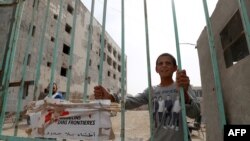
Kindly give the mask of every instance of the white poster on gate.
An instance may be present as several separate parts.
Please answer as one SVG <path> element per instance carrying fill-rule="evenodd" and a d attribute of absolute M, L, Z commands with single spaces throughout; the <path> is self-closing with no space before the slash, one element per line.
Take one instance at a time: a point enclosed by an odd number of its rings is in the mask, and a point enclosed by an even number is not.
<path fill-rule="evenodd" d="M 112 124 L 110 118 L 110 113 L 109 109 L 111 104 L 109 100 L 103 100 L 93 101 L 89 103 L 71 103 L 67 101 L 47 98 L 47 99 L 39 101 L 32 103 L 28 106 L 28 114 L 30 118 L 30 126 L 26 129 L 26 133 L 27 133 L 29 137 L 38 138 L 55 138 L 60 140 L 63 139 L 67 139 L 91 141 L 106 140 L 112 138 Z"/>
<path fill-rule="evenodd" d="M 57 119 L 53 117 L 54 115 L 48 112 L 46 113 L 41 115 L 39 119 L 39 124 L 37 124 L 37 127 L 33 127 L 31 136 L 36 137 L 52 138 L 63 139 L 70 139 L 93 140 L 98 140 L 100 120 L 99 121 L 100 113 L 101 112 L 94 110 L 88 109 L 88 110 L 76 108 L 72 108 L 68 109 L 65 109 L 64 113 L 68 113 L 62 117 L 58 118 Z M 40 116 L 38 116 L 32 115 L 34 116 L 31 116 L 31 121 L 33 117 L 36 118 Z"/>

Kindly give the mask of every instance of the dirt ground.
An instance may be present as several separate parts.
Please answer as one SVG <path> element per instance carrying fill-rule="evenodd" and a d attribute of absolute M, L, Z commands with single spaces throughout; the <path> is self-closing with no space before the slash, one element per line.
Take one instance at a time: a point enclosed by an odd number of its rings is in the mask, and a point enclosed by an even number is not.
<path fill-rule="evenodd" d="M 149 120 L 149 116 L 148 111 L 126 111 L 125 114 L 125 141 L 147 141 L 150 135 L 150 130 L 149 132 L 150 127 Z M 112 124 L 115 136 L 115 139 L 112 141 L 120 141 L 121 119 L 121 113 L 117 113 L 117 115 L 113 117 L 111 117 Z M 205 141 L 205 129 L 204 127 L 203 130 L 204 132 L 201 132 L 193 131 L 191 135 L 192 135 L 192 141 Z M 25 120 L 21 122 L 20 121 L 18 133 L 17 137 L 18 136 L 27 137 L 27 134 L 25 133 L 25 129 L 27 129 L 28 125 L 27 125 Z M 3 130 L 3 135 L 13 135 L 14 129 L 9 127 L 11 127 L 11 124 L 8 125 L 5 125 L 5 126 Z"/>
<path fill-rule="evenodd" d="M 125 114 L 125 141 L 147 141 L 150 135 L 150 130 L 149 115 L 148 111 L 126 111 Z M 117 116 L 111 118 L 112 122 L 113 129 L 116 137 L 115 141 L 120 141 L 120 133 L 121 123 L 120 119 L 121 115 L 120 113 L 117 113 Z M 193 130 L 191 134 L 192 140 L 193 141 L 205 141 L 205 129 L 203 124 L 202 127 L 202 131 L 204 132 L 198 131 L 200 132 L 194 131 Z M 193 120 L 189 119 L 187 120 L 191 121 Z"/>
<path fill-rule="evenodd" d="M 149 138 L 150 134 L 150 130 L 149 117 L 148 111 L 126 111 L 125 114 L 125 140 L 128 141 L 145 141 Z M 119 141 L 120 137 L 121 120 L 121 113 L 117 113 L 117 116 L 111 118 L 112 122 L 113 129 L 116 137 L 115 141 Z"/>

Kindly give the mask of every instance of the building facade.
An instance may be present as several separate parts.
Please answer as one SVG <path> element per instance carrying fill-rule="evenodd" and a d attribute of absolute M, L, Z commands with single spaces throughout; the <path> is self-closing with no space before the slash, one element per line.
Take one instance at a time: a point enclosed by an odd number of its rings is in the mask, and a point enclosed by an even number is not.
<path fill-rule="evenodd" d="M 247 33 L 244 29 L 242 11 L 241 13 L 239 2 L 235 0 L 219 0 L 213 13 L 210 19 L 211 19 L 212 30 L 214 35 L 214 41 L 219 73 L 220 76 L 223 102 L 225 110 L 225 115 L 227 124 L 250 124 L 250 109 L 248 108 L 250 96 L 250 86 L 249 88 L 250 78 L 249 74 L 250 68 L 249 44 L 247 42 Z M 206 28 L 203 29 L 197 42 L 197 46 L 200 66 L 201 77 L 204 108 L 204 112 L 206 119 L 206 128 L 207 134 L 206 141 L 223 141 L 223 131 L 220 125 L 218 105 L 216 94 L 216 89 L 210 52 L 208 36 Z M 245 0 L 247 12 L 247 17 L 250 18 L 250 1 Z"/>
<path fill-rule="evenodd" d="M 69 0 L 63 0 L 62 15 L 60 20 L 59 15 L 60 7 L 59 0 L 51 0 L 50 3 L 47 23 L 47 30 L 45 31 L 44 50 L 43 52 L 39 52 L 41 39 L 43 31 L 43 25 L 45 17 L 47 2 L 46 0 L 38 0 L 38 8 L 35 16 L 33 25 L 31 25 L 32 12 L 35 7 L 35 0 L 26 0 L 24 6 L 19 34 L 13 67 L 13 70 L 11 74 L 10 85 L 8 97 L 8 111 L 12 111 L 16 109 L 17 101 L 17 96 L 21 79 L 22 66 L 23 66 L 29 30 L 32 28 L 31 44 L 31 48 L 28 54 L 26 78 L 25 81 L 30 82 L 25 85 L 23 100 L 24 105 L 33 99 L 35 74 L 39 53 L 43 53 L 42 62 L 40 69 L 40 78 L 38 86 L 39 93 L 42 93 L 51 81 L 51 76 L 52 66 L 54 62 L 54 55 L 56 54 L 56 62 L 54 82 L 57 83 L 59 91 L 66 93 L 67 80 L 67 72 L 70 66 L 72 71 L 70 90 L 70 95 L 79 95 L 82 99 L 84 88 L 84 78 L 86 63 L 87 49 L 90 20 L 90 12 L 80 1 L 77 10 L 75 7 L 75 1 Z M 118 94 L 121 90 L 121 74 L 123 70 L 121 69 L 122 63 L 121 49 L 118 45 L 107 32 L 105 32 L 104 39 L 104 52 L 102 78 L 102 85 L 113 92 Z M 102 25 L 94 18 L 92 27 L 93 31 L 90 53 L 90 59 L 88 63 L 89 71 L 87 81 L 88 79 L 88 95 L 93 94 L 93 87 L 98 85 L 98 76 L 100 68 L 101 40 Z M 1 80 L 3 77 L 3 73 L 5 64 L 5 60 L 7 52 L 7 46 L 9 41 L 13 18 L 15 11 L 16 4 L 0 7 L 0 16 L 2 19 L 0 22 L 0 32 L 1 54 Z M 72 67 L 69 63 L 70 51 L 72 50 L 71 43 L 73 28 L 76 30 L 75 34 L 73 56 L 73 62 Z M 59 31 L 58 37 L 56 37 L 56 30 L 59 21 L 61 25 Z M 73 27 L 73 17 L 76 11 L 76 26 Z M 58 41 L 58 49 L 55 54 L 54 52 L 56 41 Z M 126 71 L 126 55 L 125 57 L 125 73 Z M 125 84 L 124 88 L 127 89 L 127 85 Z"/>

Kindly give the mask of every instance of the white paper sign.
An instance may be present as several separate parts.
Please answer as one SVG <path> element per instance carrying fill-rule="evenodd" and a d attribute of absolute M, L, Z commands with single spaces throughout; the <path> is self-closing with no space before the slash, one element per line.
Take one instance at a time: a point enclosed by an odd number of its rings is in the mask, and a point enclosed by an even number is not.
<path fill-rule="evenodd" d="M 107 111 L 101 111 L 97 109 L 85 108 L 80 107 L 62 108 L 65 106 L 61 106 L 53 107 L 53 104 L 51 107 L 36 113 L 30 113 L 30 121 L 31 123 L 30 128 L 32 129 L 31 133 L 31 137 L 53 138 L 62 139 L 71 139 L 86 140 L 97 141 L 101 138 L 109 138 L 109 132 L 105 134 L 105 130 L 111 129 L 112 125 L 110 118 L 110 113 Z M 69 107 L 71 105 L 66 105 Z"/>
<path fill-rule="evenodd" d="M 72 139 L 90 139 L 95 140 L 95 139 L 98 135 L 98 117 L 98 113 L 96 112 L 94 113 L 89 115 L 89 117 L 83 116 L 76 116 L 65 118 L 60 118 L 59 120 L 48 127 L 46 128 L 44 137 L 49 137 L 53 138 L 53 137 L 57 138 Z"/>

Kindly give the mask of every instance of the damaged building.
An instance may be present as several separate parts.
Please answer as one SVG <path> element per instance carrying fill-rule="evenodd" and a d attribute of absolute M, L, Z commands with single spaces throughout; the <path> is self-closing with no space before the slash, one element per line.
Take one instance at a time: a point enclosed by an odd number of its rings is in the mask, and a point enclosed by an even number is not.
<path fill-rule="evenodd" d="M 54 82 L 56 82 L 59 90 L 65 95 L 68 78 L 67 77 L 67 73 L 71 68 L 72 72 L 71 76 L 70 93 L 71 96 L 77 96 L 83 99 L 84 85 L 84 80 L 87 79 L 88 87 L 87 95 L 91 95 L 93 92 L 93 87 L 98 85 L 98 79 L 100 67 L 100 60 L 103 60 L 102 78 L 102 82 L 104 86 L 114 93 L 121 93 L 122 69 L 122 57 L 121 48 L 106 31 L 104 35 L 104 44 L 103 59 L 100 58 L 101 54 L 102 26 L 94 17 L 92 26 L 93 32 L 91 45 L 89 53 L 88 72 L 88 77 L 84 79 L 88 44 L 88 36 L 90 27 L 90 21 L 91 13 L 79 0 L 79 5 L 75 9 L 75 1 L 69 0 L 63 0 L 61 18 L 59 17 L 60 5 L 59 0 L 51 0 L 49 4 L 49 11 L 47 15 L 46 30 L 44 31 L 44 22 L 46 15 L 46 11 L 47 1 L 39 0 L 36 7 L 35 0 L 29 0 L 24 2 L 24 6 L 21 17 L 20 27 L 18 30 L 19 34 L 17 41 L 14 60 L 12 66 L 12 70 L 9 84 L 8 101 L 7 111 L 12 111 L 16 109 L 18 97 L 18 93 L 22 76 L 22 71 L 26 50 L 29 31 L 32 29 L 30 42 L 31 48 L 27 54 L 26 75 L 23 92 L 23 99 L 24 105 L 28 102 L 34 100 L 34 84 L 36 77 L 36 73 L 38 61 L 38 56 L 42 53 L 42 59 L 40 69 L 40 78 L 37 85 L 38 87 L 38 93 L 42 93 L 51 81 L 51 76 L 52 66 L 55 65 L 55 71 Z M 13 44 L 10 39 L 17 5 L 13 0 L 13 4 L 0 7 L 0 43 L 1 53 L 0 58 L 1 62 L 0 66 L 1 74 L 0 72 L 1 83 L 3 83 L 4 71 L 7 64 L 8 48 Z M 71 39 L 75 27 L 75 32 L 73 56 L 73 64 L 69 64 L 70 53 L 72 49 Z M 33 24 L 31 24 L 34 8 L 37 8 Z M 76 14 L 76 26 L 73 25 L 74 14 Z M 57 33 L 58 22 L 60 22 L 60 28 L 57 37 Z M 40 42 L 44 33 L 44 42 Z M 54 64 L 54 55 L 56 55 L 56 64 Z M 125 57 L 125 71 L 126 74 L 126 55 Z M 43 52 L 39 51 L 43 44 Z M 57 44 L 58 45 L 56 53 L 54 50 Z M 126 92 L 127 87 L 125 83 L 124 88 Z"/>

